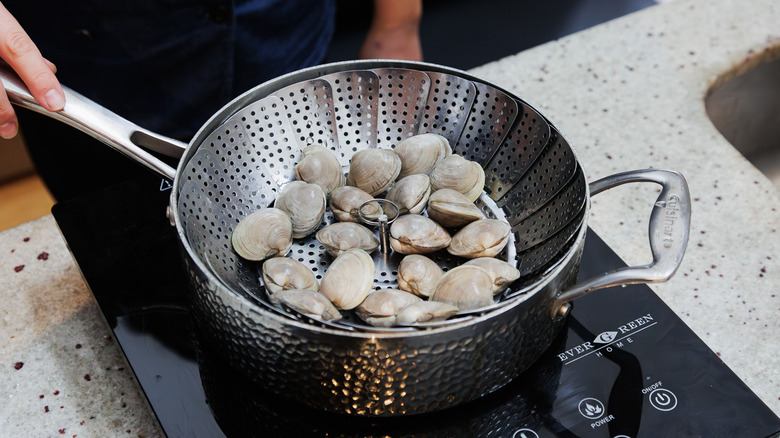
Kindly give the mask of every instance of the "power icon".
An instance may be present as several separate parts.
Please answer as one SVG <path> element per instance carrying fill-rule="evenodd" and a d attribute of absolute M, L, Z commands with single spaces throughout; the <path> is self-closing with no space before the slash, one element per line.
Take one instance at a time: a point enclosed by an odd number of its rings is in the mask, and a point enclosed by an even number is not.
<path fill-rule="evenodd" d="M 657 389 L 650 393 L 649 398 L 651 405 L 655 408 L 661 411 L 670 411 L 674 409 L 677 405 L 677 399 L 674 393 L 666 389 Z"/>

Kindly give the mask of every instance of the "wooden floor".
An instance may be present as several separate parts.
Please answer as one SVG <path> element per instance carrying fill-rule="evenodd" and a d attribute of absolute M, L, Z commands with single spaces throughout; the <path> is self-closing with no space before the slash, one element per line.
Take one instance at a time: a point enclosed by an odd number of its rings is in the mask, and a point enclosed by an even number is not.
<path fill-rule="evenodd" d="M 51 208 L 55 202 L 41 180 L 35 173 L 13 180 L 0 185 L 0 231 L 11 228 L 34 219 L 50 214 Z"/>

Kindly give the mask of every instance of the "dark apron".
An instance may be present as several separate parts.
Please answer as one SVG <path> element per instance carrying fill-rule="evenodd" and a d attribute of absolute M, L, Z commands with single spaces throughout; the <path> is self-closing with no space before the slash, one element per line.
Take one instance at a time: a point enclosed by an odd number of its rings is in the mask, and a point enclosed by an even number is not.
<path fill-rule="evenodd" d="M 325 56 L 334 25 L 335 6 L 332 0 L 8 0 L 3 3 L 22 25 L 45 57 L 57 65 L 59 81 L 138 125 L 187 142 L 208 118 L 232 98 L 264 81 L 288 72 L 319 63 Z M 138 166 L 102 145 L 85 146 L 91 139 L 59 123 L 48 121 L 31 113 L 18 110 L 22 132 L 36 167 L 57 199 L 61 200 L 128 177 L 139 170 Z"/>

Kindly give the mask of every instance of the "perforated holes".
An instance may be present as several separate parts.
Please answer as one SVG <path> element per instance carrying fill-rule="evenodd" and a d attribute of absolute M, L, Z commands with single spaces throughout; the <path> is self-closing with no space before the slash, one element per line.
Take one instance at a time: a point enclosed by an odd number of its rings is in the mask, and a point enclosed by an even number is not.
<path fill-rule="evenodd" d="M 418 71 L 397 69 L 375 69 L 379 79 L 379 90 L 377 147 L 392 148 L 401 140 L 417 133 L 420 123 L 422 112 L 429 93 L 430 80 L 427 74 Z"/>
<path fill-rule="evenodd" d="M 465 127 L 453 151 L 470 160 L 479 162 L 483 166 L 487 164 L 503 140 L 517 115 L 518 105 L 512 98 L 505 93 L 481 83 L 475 83 L 477 94 Z"/>
<path fill-rule="evenodd" d="M 301 150 L 294 137 L 294 133 L 289 120 L 283 110 L 283 106 L 280 99 L 274 96 L 270 96 L 248 106 L 232 117 L 241 120 L 251 142 L 253 153 L 265 167 L 273 179 L 280 185 L 294 178 L 294 165 L 299 161 Z"/>
<path fill-rule="evenodd" d="M 443 136 L 454 146 L 465 126 L 475 98 L 476 89 L 473 83 L 465 79 L 450 75 L 434 72 L 427 72 L 431 80 L 431 84 L 418 133 L 432 132 Z"/>
<path fill-rule="evenodd" d="M 335 153 L 339 152 L 333 107 L 333 95 L 330 83 L 322 79 L 315 79 L 288 86 L 272 94 L 280 99 L 284 106 L 285 112 L 295 133 L 295 137 L 301 149 L 310 144 L 317 144 L 331 149 Z"/>
<path fill-rule="evenodd" d="M 549 126 L 539 114 L 529 106 L 521 103 L 523 110 L 523 117 L 516 120 L 515 125 L 499 147 L 496 153 L 486 168 L 486 189 L 492 198 L 497 200 L 523 176 L 541 153 L 548 140 L 550 131 Z"/>
<path fill-rule="evenodd" d="M 336 73 L 322 77 L 331 84 L 333 95 L 333 101 L 334 117 L 339 145 L 339 152 L 337 156 L 342 166 L 346 166 L 354 152 L 370 147 L 376 143 L 376 131 L 378 83 L 378 78 L 376 74 L 370 71 L 355 71 L 349 72 Z"/>
<path fill-rule="evenodd" d="M 510 223 L 516 223 L 527 217 L 547 202 L 560 190 L 566 185 L 573 175 L 577 165 L 569 146 L 556 132 L 552 131 L 550 142 L 524 177 L 509 190 L 505 196 L 498 201 L 499 205 L 509 212 Z"/>
<path fill-rule="evenodd" d="M 569 223 L 573 218 L 577 216 L 584 205 L 585 197 L 585 182 L 583 172 L 577 172 L 577 176 L 569 181 L 565 188 L 553 196 L 544 206 L 528 217 L 513 224 L 512 231 L 516 233 L 518 237 L 517 247 L 524 249 L 535 245 L 550 237 Z"/>

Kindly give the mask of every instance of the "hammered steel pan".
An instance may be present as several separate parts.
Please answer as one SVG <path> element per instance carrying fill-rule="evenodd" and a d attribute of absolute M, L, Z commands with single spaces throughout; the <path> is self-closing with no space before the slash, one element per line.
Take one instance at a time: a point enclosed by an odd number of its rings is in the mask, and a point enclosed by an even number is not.
<path fill-rule="evenodd" d="M 89 134 L 174 181 L 168 214 L 177 230 L 193 291 L 192 300 L 198 340 L 239 375 L 273 393 L 328 411 L 369 416 L 386 416 L 434 411 L 463 403 L 499 389 L 533 363 L 559 331 L 572 299 L 592 290 L 622 284 L 668 280 L 680 264 L 688 238 L 690 202 L 685 180 L 675 172 L 648 169 L 620 174 L 589 184 L 575 153 L 559 130 L 527 103 L 507 91 L 464 72 L 432 64 L 375 60 L 338 63 L 306 69 L 263 83 L 227 104 L 200 129 L 189 145 L 154 134 L 111 113 L 68 89 L 65 110 L 53 114 L 41 109 L 12 72 L 1 73 L 12 102 L 48 114 Z M 293 169 L 306 145 L 319 144 L 333 151 L 347 174 L 352 154 L 366 148 L 392 148 L 403 138 L 430 131 L 448 138 L 454 152 L 482 164 L 486 174 L 485 191 L 476 203 L 487 216 L 508 221 L 513 228 L 509 246 L 498 256 L 517 266 L 523 275 L 492 306 L 463 314 L 441 323 L 389 329 L 370 328 L 346 312 L 343 323 L 319 323 L 270 304 L 256 264 L 242 261 L 231 248 L 230 235 L 239 220 L 260 208 L 272 205 L 281 188 L 295 178 Z M 621 269 L 575 285 L 586 228 L 591 195 L 618 184 L 648 180 L 662 185 L 661 194 L 651 210 L 650 243 L 654 259 L 650 265 Z M 288 257 L 297 258 L 321 278 L 332 260 L 314 238 L 297 239 Z M 395 287 L 400 255 L 375 253 L 375 288 Z M 445 270 L 464 262 L 442 251 L 431 256 Z M 182 158 L 176 170 L 172 169 L 143 148 Z M 328 212 L 322 225 L 334 221 Z"/>

